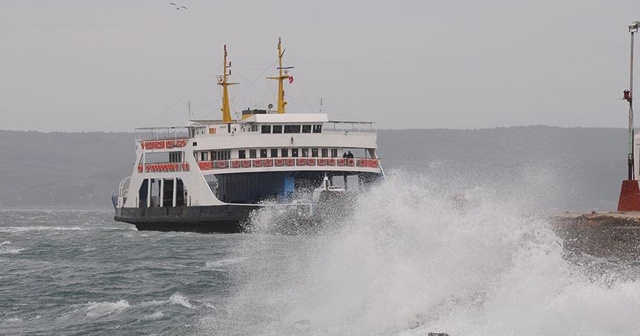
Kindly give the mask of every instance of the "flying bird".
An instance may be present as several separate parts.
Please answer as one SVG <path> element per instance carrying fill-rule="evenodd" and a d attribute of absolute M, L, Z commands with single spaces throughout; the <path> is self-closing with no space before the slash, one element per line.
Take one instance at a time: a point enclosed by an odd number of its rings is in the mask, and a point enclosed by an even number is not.
<path fill-rule="evenodd" d="M 181 8 L 186 9 L 188 8 L 184 6 L 179 6 L 175 3 L 171 2 L 173 3 L 169 3 L 169 5 L 172 5 L 176 7 L 176 10 L 180 10 Z"/>

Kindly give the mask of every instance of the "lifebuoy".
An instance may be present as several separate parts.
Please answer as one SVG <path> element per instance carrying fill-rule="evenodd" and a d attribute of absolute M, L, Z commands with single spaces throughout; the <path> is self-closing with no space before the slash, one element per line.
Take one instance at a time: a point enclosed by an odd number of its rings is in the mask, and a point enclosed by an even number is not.
<path fill-rule="evenodd" d="M 347 165 L 350 166 L 354 166 L 354 159 L 351 158 L 347 160 Z"/>
<path fill-rule="evenodd" d="M 286 161 L 286 165 L 289 166 L 294 166 L 295 164 L 295 160 L 290 158 L 291 159 L 287 159 Z"/>
<path fill-rule="evenodd" d="M 308 166 L 315 166 L 316 164 L 316 159 L 308 159 Z"/>
<path fill-rule="evenodd" d="M 249 160 L 244 160 L 242 163 L 242 167 L 245 168 L 249 168 L 251 165 L 251 161 Z"/>
<path fill-rule="evenodd" d="M 219 160 L 221 161 L 217 161 L 216 166 L 218 169 L 222 169 L 227 167 L 227 165 L 226 161 Z"/>
<path fill-rule="evenodd" d="M 273 159 L 264 159 L 263 162 L 263 166 L 266 167 L 272 167 L 273 165 Z"/>
<path fill-rule="evenodd" d="M 253 160 L 253 167 L 261 167 L 262 165 L 262 160 L 258 159 L 254 159 L 256 160 Z"/>
<path fill-rule="evenodd" d="M 345 159 L 343 158 L 341 158 L 337 160 L 338 167 L 339 166 L 344 166 L 345 164 Z"/>
<path fill-rule="evenodd" d="M 275 165 L 278 166 L 283 166 L 284 162 L 284 160 L 282 159 L 276 159 L 275 161 Z"/>
<path fill-rule="evenodd" d="M 138 173 L 142 173 L 143 171 L 143 167 L 141 164 L 137 166 L 137 169 Z"/>
<path fill-rule="evenodd" d="M 296 160 L 296 165 L 299 166 L 304 166 L 306 164 L 306 160 L 304 158 L 300 158 Z"/>
<path fill-rule="evenodd" d="M 317 162 L 318 166 L 325 166 L 326 164 L 326 159 L 322 158 L 320 159 L 318 159 Z"/>
<path fill-rule="evenodd" d="M 238 160 L 233 160 L 231 163 L 231 167 L 234 168 L 239 168 L 241 164 L 240 163 Z"/>
<path fill-rule="evenodd" d="M 327 160 L 327 164 L 331 166 L 334 166 L 336 163 L 336 159 L 332 158 L 331 158 Z"/>
<path fill-rule="evenodd" d="M 189 169 L 189 163 L 185 162 L 183 162 L 182 166 L 182 170 L 184 171 L 188 171 Z"/>
<path fill-rule="evenodd" d="M 174 145 L 173 141 L 167 141 L 166 144 L 166 148 L 170 149 L 174 147 Z"/>

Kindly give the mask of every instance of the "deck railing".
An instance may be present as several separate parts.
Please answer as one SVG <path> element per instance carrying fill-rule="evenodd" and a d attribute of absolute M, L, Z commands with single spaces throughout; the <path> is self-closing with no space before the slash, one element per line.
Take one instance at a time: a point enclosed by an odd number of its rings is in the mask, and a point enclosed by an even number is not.
<path fill-rule="evenodd" d="M 363 158 L 329 158 L 319 157 L 317 158 L 265 158 L 243 159 L 203 161 L 198 161 L 198 167 L 202 170 L 222 170 L 241 169 L 264 168 L 311 167 L 348 167 L 379 168 L 379 159 Z M 139 164 L 137 168 L 139 173 L 162 172 L 183 172 L 190 171 L 190 166 L 188 162 L 175 163 L 168 162 L 166 163 L 155 163 Z"/>
<path fill-rule="evenodd" d="M 379 160 L 368 158 L 339 158 L 309 157 L 299 158 L 264 158 L 242 159 L 204 161 L 198 162 L 198 166 L 202 170 L 242 169 L 255 168 L 288 167 L 360 167 L 379 168 Z"/>

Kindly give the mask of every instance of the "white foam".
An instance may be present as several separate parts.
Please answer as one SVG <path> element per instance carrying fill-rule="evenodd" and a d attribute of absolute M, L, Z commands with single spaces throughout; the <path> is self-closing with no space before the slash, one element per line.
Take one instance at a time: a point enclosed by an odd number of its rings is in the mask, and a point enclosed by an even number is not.
<path fill-rule="evenodd" d="M 0 248 L 0 255 L 5 254 L 17 254 L 25 250 L 24 248 L 6 248 L 2 247 L 4 248 Z"/>
<path fill-rule="evenodd" d="M 126 309 L 130 307 L 129 303 L 125 300 L 120 300 L 116 302 L 98 302 L 100 303 L 93 302 L 89 302 L 86 308 L 88 317 L 99 317 L 121 312 Z"/>
<path fill-rule="evenodd" d="M 142 320 L 156 320 L 160 319 L 165 316 L 164 315 L 161 311 L 156 311 L 156 312 L 150 315 L 147 315 L 142 318 Z"/>
<path fill-rule="evenodd" d="M 182 295 L 178 293 L 175 293 L 170 297 L 169 302 L 180 305 L 186 308 L 193 309 L 194 309 L 193 305 L 189 302 L 187 298 L 186 298 Z"/>
<path fill-rule="evenodd" d="M 36 231 L 78 231 L 89 230 L 89 228 L 77 227 L 71 227 L 49 226 L 10 226 L 6 227 L 0 227 L 0 232 L 9 233 L 25 232 Z"/>
<path fill-rule="evenodd" d="M 472 188 L 464 192 L 470 196 L 463 212 L 453 209 L 449 192 L 424 180 L 396 176 L 362 196 L 351 216 L 336 219 L 332 230 L 324 236 L 296 237 L 290 238 L 249 235 L 242 247 L 251 262 L 246 263 L 235 280 L 240 289 L 225 307 L 230 316 L 238 316 L 223 326 L 218 319 L 203 319 L 203 329 L 232 333 L 241 325 L 244 330 L 259 330 L 266 335 L 295 334 L 302 331 L 309 335 L 341 334 L 358 335 L 426 335 L 430 332 L 446 332 L 452 335 L 634 335 L 640 327 L 640 282 L 631 280 L 611 280 L 601 283 L 586 275 L 583 269 L 565 259 L 561 241 L 542 218 L 520 216 L 523 205 L 498 200 L 493 196 L 498 193 Z"/>
<path fill-rule="evenodd" d="M 241 263 L 247 260 L 247 258 L 245 257 L 241 257 L 237 258 L 232 258 L 213 261 L 206 262 L 206 264 L 204 268 L 208 270 L 224 270 L 230 266 L 236 264 Z"/>

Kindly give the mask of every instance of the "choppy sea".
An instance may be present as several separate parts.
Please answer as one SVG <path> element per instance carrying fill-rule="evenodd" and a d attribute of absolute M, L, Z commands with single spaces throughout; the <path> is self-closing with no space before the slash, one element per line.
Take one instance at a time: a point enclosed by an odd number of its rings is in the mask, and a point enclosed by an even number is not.
<path fill-rule="evenodd" d="M 0 210 L 0 334 L 11 335 L 426 335 L 433 331 L 459 335 L 640 335 L 640 261 L 610 259 L 565 253 L 562 242 L 543 218 L 525 213 L 519 205 L 493 198 L 484 191 L 469 191 L 464 209 L 453 208 L 450 199 L 429 184 L 397 177 L 361 195 L 353 212 L 335 220 L 334 224 L 315 234 L 291 235 L 274 229 L 276 215 L 264 212 L 253 217 L 254 234 L 206 234 L 136 231 L 133 226 L 112 221 L 112 211 L 36 210 Z"/>

